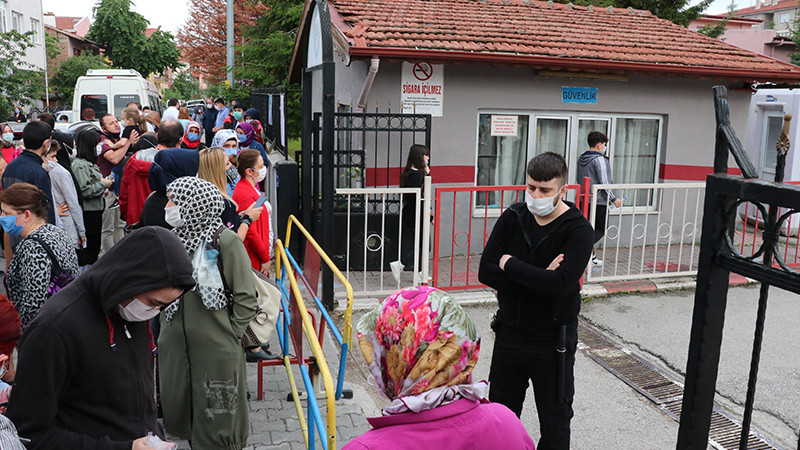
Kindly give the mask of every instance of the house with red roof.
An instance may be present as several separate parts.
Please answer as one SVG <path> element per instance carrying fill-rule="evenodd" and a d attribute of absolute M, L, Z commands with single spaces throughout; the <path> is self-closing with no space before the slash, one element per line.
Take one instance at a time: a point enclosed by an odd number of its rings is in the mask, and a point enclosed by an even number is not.
<path fill-rule="evenodd" d="M 739 18 L 756 19 L 761 21 L 760 25 L 756 26 L 757 29 L 768 29 L 775 30 L 778 36 L 783 36 L 788 37 L 799 7 L 797 1 L 793 0 L 756 0 L 754 5 L 749 7 L 738 9 L 734 11 L 735 16 Z"/>
<path fill-rule="evenodd" d="M 586 136 L 595 129 L 603 132 L 611 139 L 608 145 L 616 183 L 647 183 L 684 180 L 703 180 L 711 170 L 716 131 L 711 87 L 722 84 L 728 87 L 732 123 L 744 141 L 752 82 L 799 82 L 800 68 L 697 33 L 641 10 L 591 7 L 532 0 L 331 0 L 322 4 L 330 14 L 335 76 L 335 101 L 341 111 L 363 111 L 366 105 L 392 105 L 393 110 L 432 114 L 431 164 L 434 182 L 484 186 L 524 184 L 524 166 L 530 158 L 547 150 L 562 154 L 567 159 L 573 183 L 579 155 L 587 149 Z M 298 83 L 320 53 L 320 26 L 316 0 L 308 0 L 293 54 L 289 79 Z M 311 89 L 315 99 L 321 98 L 321 77 L 317 74 Z M 398 163 L 385 163 L 387 171 L 399 172 Z"/>

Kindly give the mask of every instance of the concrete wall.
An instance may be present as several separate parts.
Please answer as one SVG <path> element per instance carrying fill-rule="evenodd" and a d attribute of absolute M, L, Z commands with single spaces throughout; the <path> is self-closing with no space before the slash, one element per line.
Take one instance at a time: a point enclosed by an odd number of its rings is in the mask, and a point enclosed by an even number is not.
<path fill-rule="evenodd" d="M 535 69 L 445 64 L 444 73 L 444 116 L 433 118 L 432 139 L 432 159 L 434 168 L 449 168 L 460 174 L 456 182 L 473 184 L 478 128 L 478 114 L 482 111 L 532 112 L 537 111 L 613 114 L 655 114 L 663 118 L 659 172 L 664 172 L 663 179 L 704 179 L 702 172 L 712 166 L 715 135 L 715 126 L 712 87 L 717 84 L 731 84 L 727 81 L 645 76 L 632 76 L 626 81 L 537 77 Z M 400 109 L 401 63 L 382 61 L 367 102 L 369 111 L 373 111 L 376 102 L 380 103 L 382 112 L 390 102 L 395 113 Z M 359 60 L 348 67 L 341 63 L 337 65 L 337 81 L 336 100 L 343 104 L 355 103 L 366 76 L 368 64 Z M 729 90 L 732 123 L 744 142 L 750 92 Z M 598 104 L 566 104 L 561 102 L 561 86 L 593 87 L 598 89 Z"/>

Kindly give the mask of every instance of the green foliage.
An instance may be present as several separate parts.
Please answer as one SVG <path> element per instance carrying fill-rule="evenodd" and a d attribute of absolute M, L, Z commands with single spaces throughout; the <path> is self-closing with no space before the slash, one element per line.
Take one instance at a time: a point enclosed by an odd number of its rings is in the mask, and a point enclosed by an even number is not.
<path fill-rule="evenodd" d="M 53 59 L 59 56 L 60 52 L 59 43 L 59 39 L 55 36 L 45 32 L 45 39 L 46 55 L 47 59 Z"/>
<path fill-rule="evenodd" d="M 75 85 L 78 77 L 86 75 L 87 70 L 92 69 L 101 69 L 109 67 L 103 56 L 96 55 L 80 55 L 82 56 L 71 57 L 67 59 L 61 64 L 53 77 L 50 81 L 51 88 L 59 98 L 61 104 L 68 105 L 72 103 Z"/>
<path fill-rule="evenodd" d="M 0 33 L 0 71 L 3 75 L 0 79 L 0 90 L 3 94 L 0 103 L 0 119 L 7 118 L 13 109 L 13 105 L 26 105 L 37 99 L 44 90 L 44 74 L 33 66 L 22 61 L 26 51 L 32 44 L 30 32 L 24 34 L 14 31 Z"/>
<path fill-rule="evenodd" d="M 797 14 L 789 30 L 789 37 L 793 42 L 796 49 L 800 49 L 800 14 Z M 792 64 L 800 66 L 800 52 L 792 52 L 790 54 L 791 62 Z"/>
<path fill-rule="evenodd" d="M 176 69 L 179 65 L 180 51 L 176 48 L 173 36 L 169 33 L 159 29 L 148 38 L 144 33 L 149 23 L 143 16 L 131 10 L 132 0 L 101 0 L 98 4 L 94 6 L 94 21 L 86 37 L 104 47 L 106 56 L 112 61 L 114 67 L 136 70 L 145 77 L 152 73 L 162 73 L 169 68 Z"/>
<path fill-rule="evenodd" d="M 728 22 L 735 16 L 736 5 L 734 1 L 732 0 L 728 6 L 728 13 L 725 18 L 715 23 L 710 23 L 698 29 L 698 33 L 702 34 L 715 39 L 718 39 L 726 30 Z"/>
<path fill-rule="evenodd" d="M 648 10 L 658 17 L 668 20 L 683 26 L 688 26 L 688 24 L 706 10 L 713 0 L 703 0 L 693 6 L 688 6 L 691 2 L 688 0 L 571 0 L 571 2 L 578 5 L 591 5 L 599 7 L 632 8 L 642 10 Z M 560 3 L 568 3 L 570 0 L 554 0 Z"/>
<path fill-rule="evenodd" d="M 239 46 L 239 50 L 244 57 L 237 59 L 242 64 L 235 66 L 237 79 L 245 80 L 254 87 L 281 85 L 285 83 L 297 32 L 304 5 L 304 1 L 294 0 L 264 0 L 264 4 L 267 8 L 264 14 L 257 20 L 255 25 L 244 29 L 244 33 L 247 40 L 244 45 Z"/>
<path fill-rule="evenodd" d="M 198 80 L 190 74 L 186 72 L 182 72 L 173 80 L 171 88 L 164 90 L 162 102 L 166 104 L 166 100 L 173 97 L 180 99 L 189 100 L 199 98 L 201 94 Z"/>

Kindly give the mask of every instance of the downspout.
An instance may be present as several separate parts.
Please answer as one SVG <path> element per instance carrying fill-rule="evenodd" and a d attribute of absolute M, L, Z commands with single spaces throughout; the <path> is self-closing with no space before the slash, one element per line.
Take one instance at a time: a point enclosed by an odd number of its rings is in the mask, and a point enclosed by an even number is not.
<path fill-rule="evenodd" d="M 355 111 L 357 113 L 363 113 L 366 107 L 366 101 L 369 94 L 376 75 L 379 69 L 380 58 L 376 56 L 372 56 L 370 64 L 369 71 L 365 80 L 362 90 L 358 99 Z"/>

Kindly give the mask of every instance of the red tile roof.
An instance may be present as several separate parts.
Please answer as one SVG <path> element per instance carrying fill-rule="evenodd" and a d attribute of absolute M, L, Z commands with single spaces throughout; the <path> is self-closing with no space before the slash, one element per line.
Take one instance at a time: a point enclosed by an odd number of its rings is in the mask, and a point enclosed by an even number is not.
<path fill-rule="evenodd" d="M 736 10 L 734 12 L 736 16 L 739 16 L 751 14 L 757 14 L 763 12 L 774 11 L 784 9 L 794 9 L 798 8 L 798 0 L 779 0 L 776 2 L 769 1 L 768 3 L 761 0 L 761 6 L 757 9 L 753 6 Z M 757 3 L 760 0 L 756 0 Z"/>
<path fill-rule="evenodd" d="M 488 63 L 523 64 L 541 68 L 638 73 L 650 73 L 751 80 L 756 79 L 800 79 L 800 68 L 707 37 L 652 15 L 649 11 L 577 6 L 531 0 L 332 0 L 332 22 L 350 44 L 349 51 L 352 57 L 378 56 L 401 59 L 421 58 L 449 61 L 457 60 Z"/>
<path fill-rule="evenodd" d="M 55 16 L 56 28 L 67 31 L 73 30 L 76 27 L 74 26 L 84 18 L 82 17 Z"/>

